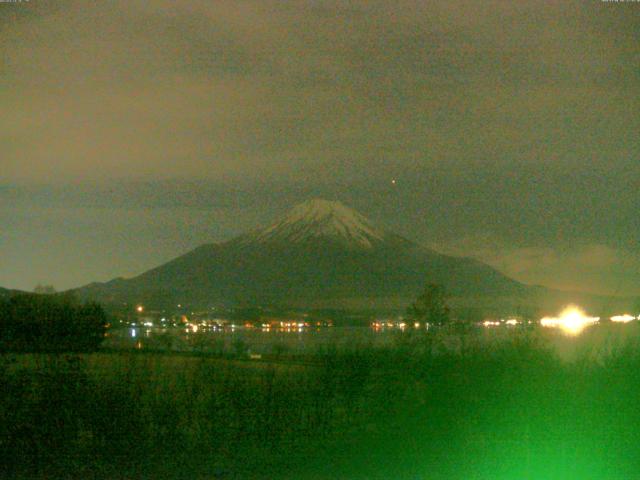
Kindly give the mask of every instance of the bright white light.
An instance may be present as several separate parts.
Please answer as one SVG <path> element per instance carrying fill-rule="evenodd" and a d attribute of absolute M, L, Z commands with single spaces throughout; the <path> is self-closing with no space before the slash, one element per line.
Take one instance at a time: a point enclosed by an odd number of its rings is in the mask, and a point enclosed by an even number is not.
<path fill-rule="evenodd" d="M 620 315 L 614 316 L 610 318 L 611 321 L 616 322 L 626 323 L 632 321 L 636 319 L 637 318 L 633 316 L 628 314 L 623 314 L 625 315 Z"/>
<path fill-rule="evenodd" d="M 600 317 L 589 317 L 579 308 L 575 306 L 569 306 L 561 313 L 559 317 L 545 317 L 540 320 L 540 324 L 545 327 L 559 328 L 569 335 L 578 335 L 585 328 L 598 322 Z"/>
<path fill-rule="evenodd" d="M 498 326 L 500 325 L 500 322 L 498 321 L 485 320 L 483 323 L 483 326 L 487 327 Z"/>
<path fill-rule="evenodd" d="M 514 326 L 518 324 L 518 320 L 516 319 L 509 319 L 505 322 L 507 325 Z"/>
<path fill-rule="evenodd" d="M 142 313 L 144 311 L 144 307 L 141 305 L 140 305 L 136 307 L 136 311 L 139 313 Z"/>

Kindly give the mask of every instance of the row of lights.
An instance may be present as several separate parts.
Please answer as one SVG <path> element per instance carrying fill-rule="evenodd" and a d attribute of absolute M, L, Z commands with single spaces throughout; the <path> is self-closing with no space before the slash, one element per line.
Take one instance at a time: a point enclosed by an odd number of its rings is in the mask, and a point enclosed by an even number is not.
<path fill-rule="evenodd" d="M 591 317 L 585 314 L 585 312 L 576 306 L 569 306 L 557 317 L 546 317 L 540 320 L 541 326 L 556 328 L 561 328 L 564 332 L 572 335 L 576 335 L 589 326 L 596 324 L 600 321 L 600 317 Z M 640 316 L 637 317 L 629 314 L 610 316 L 610 321 L 617 323 L 628 323 L 635 320 L 640 320 Z"/>
<path fill-rule="evenodd" d="M 410 326 L 411 324 L 404 321 L 396 321 L 398 322 L 390 321 L 375 321 L 371 323 L 371 327 L 375 330 L 380 330 L 384 329 L 397 328 L 403 330 Z M 413 325 L 414 328 L 420 328 L 421 324 L 420 322 L 414 322 Z M 429 328 L 429 324 L 425 323 L 425 327 Z"/>
<path fill-rule="evenodd" d="M 561 312 L 558 317 L 545 317 L 540 320 L 540 325 L 544 327 L 555 328 L 560 328 L 566 333 L 573 335 L 577 335 L 588 326 L 598 323 L 601 317 L 591 317 L 585 314 L 583 310 L 576 306 L 570 306 Z M 308 322 L 295 322 L 280 322 L 274 325 L 268 324 L 262 324 L 262 330 L 269 330 L 273 327 L 285 330 L 296 329 L 300 329 L 311 326 Z M 376 331 L 385 328 L 397 328 L 404 329 L 408 326 L 406 322 L 376 321 L 371 324 Z M 512 318 L 497 321 L 491 320 L 486 320 L 481 324 L 485 327 L 491 327 L 504 325 L 511 326 L 515 326 L 521 323 L 518 319 Z M 618 323 L 627 323 L 636 320 L 640 320 L 640 316 L 636 317 L 629 314 L 623 314 L 610 317 L 610 321 Z M 187 331 L 198 332 L 198 325 L 192 324 L 187 325 Z M 138 313 L 142 313 L 144 309 L 143 305 L 139 305 L 135 308 Z M 153 326 L 153 322 L 146 322 L 142 325 L 150 327 Z M 414 328 L 420 328 L 420 322 L 413 323 Z M 246 324 L 247 329 L 254 326 L 251 324 Z"/>
<path fill-rule="evenodd" d="M 561 312 L 558 317 L 544 317 L 539 322 L 541 326 L 551 328 L 558 328 L 570 335 L 576 335 L 589 326 L 599 322 L 600 318 L 587 316 L 584 311 L 578 307 L 574 306 L 570 306 Z M 485 327 L 516 326 L 525 323 L 533 323 L 513 318 L 493 320 L 486 320 L 480 324 Z M 403 322 L 381 321 L 376 321 L 372 323 L 373 329 L 377 331 L 387 328 L 396 328 L 405 329 L 408 323 Z M 618 323 L 627 323 L 636 320 L 640 320 L 640 316 L 636 317 L 628 314 L 623 314 L 610 317 L 610 321 Z M 415 322 L 414 327 L 419 328 L 420 324 Z"/>

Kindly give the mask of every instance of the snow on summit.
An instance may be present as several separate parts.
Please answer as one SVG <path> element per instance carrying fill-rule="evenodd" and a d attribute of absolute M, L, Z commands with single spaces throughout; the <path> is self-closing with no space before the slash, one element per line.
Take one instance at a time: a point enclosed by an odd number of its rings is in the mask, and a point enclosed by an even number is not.
<path fill-rule="evenodd" d="M 271 226 L 257 233 L 255 240 L 260 241 L 285 241 L 297 243 L 313 239 L 323 238 L 337 240 L 350 245 L 368 248 L 372 248 L 375 243 L 383 241 L 385 237 L 385 232 L 376 227 L 363 215 L 337 201 L 332 201 L 321 199 L 313 199 L 304 202 L 294 207 L 283 217 Z"/>

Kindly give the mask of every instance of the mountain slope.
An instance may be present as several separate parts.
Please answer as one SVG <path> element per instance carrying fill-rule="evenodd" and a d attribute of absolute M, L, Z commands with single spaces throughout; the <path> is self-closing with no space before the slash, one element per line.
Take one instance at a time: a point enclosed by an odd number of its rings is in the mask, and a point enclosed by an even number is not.
<path fill-rule="evenodd" d="M 360 214 L 340 203 L 316 199 L 299 205 L 269 227 L 246 234 L 223 243 L 203 245 L 180 257 L 131 279 L 118 279 L 102 284 L 91 284 L 77 291 L 81 296 L 108 302 L 142 302 L 166 305 L 184 304 L 206 306 L 222 302 L 229 304 L 259 304 L 274 303 L 294 306 L 342 306 L 355 301 L 364 305 L 392 299 L 402 303 L 414 298 L 427 281 L 441 283 L 455 296 L 479 297 L 494 296 L 518 296 L 524 294 L 526 287 L 476 260 L 445 256 L 378 227 Z"/>
<path fill-rule="evenodd" d="M 319 240 L 329 241 L 351 249 L 364 249 L 369 250 L 381 245 L 390 238 L 388 234 L 375 226 L 366 218 L 357 212 L 345 206 L 339 202 L 320 199 L 314 199 L 298 205 L 291 210 L 288 214 L 266 229 L 247 236 L 240 241 L 245 243 L 274 244 L 272 243 L 304 244 Z"/>

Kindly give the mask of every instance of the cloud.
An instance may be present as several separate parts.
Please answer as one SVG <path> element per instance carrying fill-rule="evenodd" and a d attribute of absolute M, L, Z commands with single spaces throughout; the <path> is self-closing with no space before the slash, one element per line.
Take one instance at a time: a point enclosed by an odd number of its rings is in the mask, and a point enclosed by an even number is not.
<path fill-rule="evenodd" d="M 279 0 L 139 0 L 100 2 L 38 0 L 16 4 L 0 2 L 0 110 L 11 113 L 0 118 L 0 203 L 29 211 L 86 209 L 68 216 L 75 238 L 47 228 L 32 214 L 33 227 L 14 228 L 6 221 L 0 242 L 24 233 L 51 239 L 71 258 L 71 239 L 91 245 L 86 223 L 99 208 L 108 220 L 141 209 L 187 210 L 195 216 L 224 204 L 243 227 L 261 215 L 269 216 L 310 195 L 338 197 L 409 237 L 446 246 L 460 238 L 481 236 L 487 231 L 499 239 L 500 255 L 486 257 L 533 281 L 559 283 L 555 262 L 570 272 L 592 259 L 587 252 L 580 259 L 566 252 L 577 245 L 605 246 L 622 255 L 639 247 L 633 219 L 637 208 L 635 179 L 640 178 L 639 109 L 637 61 L 640 46 L 635 39 L 638 23 L 626 5 L 576 1 L 554 2 L 536 0 L 433 2 L 414 0 L 297 1 Z M 153 218 L 136 213 L 143 245 L 153 241 Z M 181 231 L 176 231 L 165 252 L 182 253 Z M 143 254 L 131 252 L 118 258 L 124 270 Z M 14 253 L 28 262 L 34 252 L 15 244 Z M 615 271 L 597 281 L 606 289 L 618 276 Z M 74 275 L 104 277 L 104 267 Z M 201 223 L 194 240 L 207 238 Z M 548 265 L 548 277 L 535 265 Z M 223 222 L 227 233 L 238 230 Z M 389 178 L 399 179 L 391 189 Z"/>
<path fill-rule="evenodd" d="M 507 167 L 523 163 L 620 163 L 639 152 L 633 136 L 637 129 L 637 96 L 625 85 L 638 83 L 632 60 L 639 50 L 630 33 L 632 24 L 623 11 L 571 2 L 415 2 L 322 2 L 302 1 L 207 2 L 119 1 L 103 4 L 36 2 L 3 8 L 31 12 L 0 31 L 1 49 L 7 64 L 0 84 L 5 92 L 0 102 L 12 115 L 0 122 L 4 178 L 25 181 L 67 181 L 71 179 L 205 177 L 300 175 L 301 170 L 326 179 L 329 170 L 353 179 L 364 167 L 375 177 L 379 163 L 399 169 L 445 164 L 477 169 L 490 164 Z"/>
<path fill-rule="evenodd" d="M 453 255 L 468 256 L 478 259 L 517 279 L 526 283 L 546 286 L 565 290 L 620 295 L 638 295 L 637 286 L 640 280 L 640 256 L 635 252 L 612 248 L 605 245 L 588 243 L 575 245 L 571 248 L 563 247 L 514 247 L 490 234 L 485 234 L 465 238 L 443 245 L 431 245 L 437 249 Z"/>

